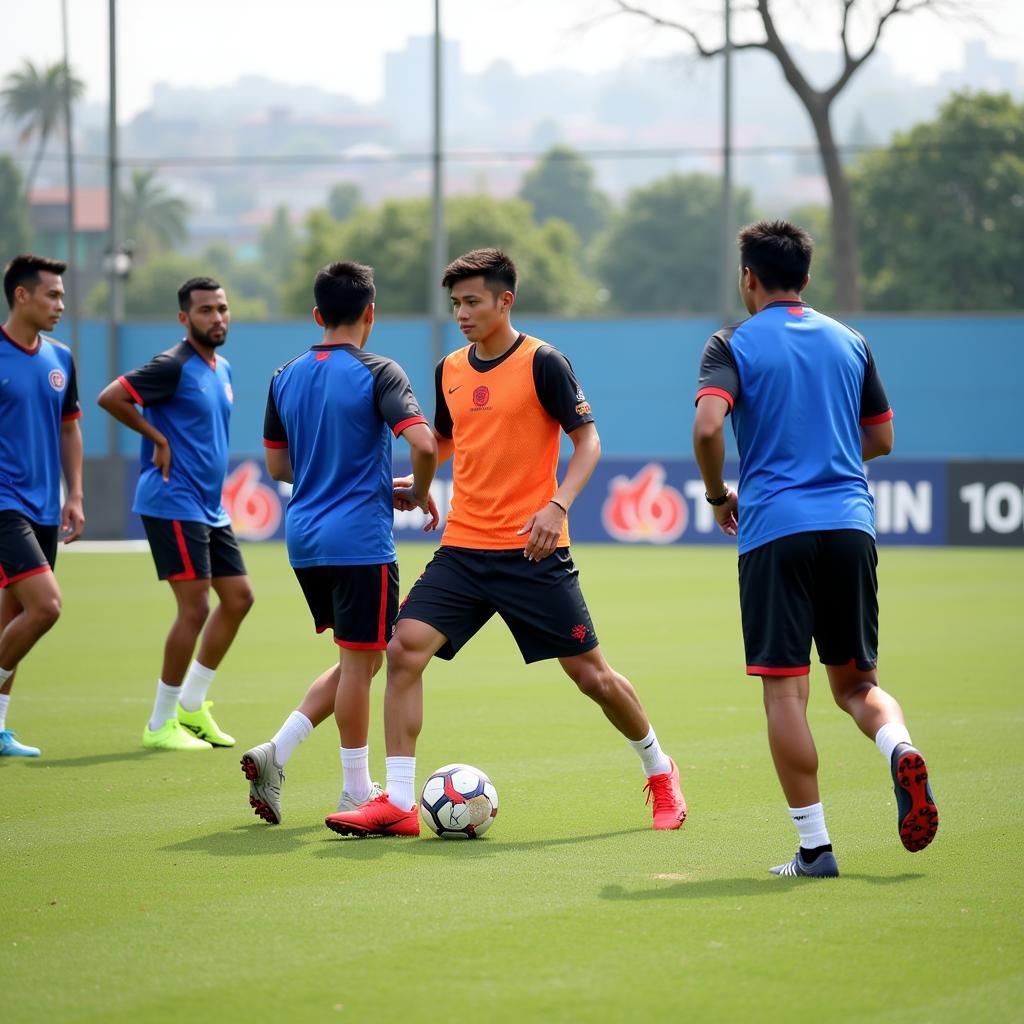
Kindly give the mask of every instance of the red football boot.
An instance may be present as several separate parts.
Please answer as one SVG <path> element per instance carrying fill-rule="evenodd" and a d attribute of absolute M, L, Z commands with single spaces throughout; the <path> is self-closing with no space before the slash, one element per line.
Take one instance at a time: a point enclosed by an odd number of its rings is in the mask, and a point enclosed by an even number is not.
<path fill-rule="evenodd" d="M 688 813 L 686 801 L 680 786 L 679 773 L 675 762 L 670 760 L 670 772 L 649 776 L 645 789 L 648 803 L 653 799 L 653 827 L 657 830 L 678 830 L 686 818 Z"/>
<path fill-rule="evenodd" d="M 418 806 L 414 805 L 410 810 L 403 810 L 390 802 L 386 792 L 362 804 L 354 810 L 330 814 L 325 819 L 326 826 L 339 834 L 357 836 L 418 836 L 420 831 Z"/>

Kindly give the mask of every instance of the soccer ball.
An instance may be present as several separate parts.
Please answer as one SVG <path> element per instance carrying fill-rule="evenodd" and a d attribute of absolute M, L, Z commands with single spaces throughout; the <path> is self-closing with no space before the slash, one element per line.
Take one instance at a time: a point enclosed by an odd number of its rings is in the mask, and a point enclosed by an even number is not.
<path fill-rule="evenodd" d="M 420 798 L 420 812 L 423 820 L 432 831 L 442 838 L 477 838 L 485 833 L 495 818 L 498 808 L 498 795 L 488 776 L 478 769 L 464 764 L 450 764 L 438 769 L 425 781 Z"/>

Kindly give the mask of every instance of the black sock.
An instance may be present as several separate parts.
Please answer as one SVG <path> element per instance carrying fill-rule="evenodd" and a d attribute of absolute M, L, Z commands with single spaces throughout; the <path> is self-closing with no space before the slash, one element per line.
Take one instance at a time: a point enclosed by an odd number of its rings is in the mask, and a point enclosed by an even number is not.
<path fill-rule="evenodd" d="M 832 852 L 832 844 L 826 844 L 812 849 L 807 849 L 801 846 L 799 852 L 802 859 L 805 863 L 812 863 L 823 853 L 828 852 Z"/>

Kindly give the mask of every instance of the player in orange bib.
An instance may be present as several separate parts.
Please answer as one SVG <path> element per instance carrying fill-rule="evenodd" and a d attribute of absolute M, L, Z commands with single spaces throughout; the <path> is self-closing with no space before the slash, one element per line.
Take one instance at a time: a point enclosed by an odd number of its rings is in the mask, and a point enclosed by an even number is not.
<path fill-rule="evenodd" d="M 441 285 L 449 290 L 455 318 L 469 345 L 445 357 L 437 366 L 435 423 L 439 463 L 454 457 L 451 506 L 441 546 L 404 602 L 388 650 L 388 678 L 384 700 L 387 792 L 352 811 L 329 816 L 333 830 L 351 835 L 418 834 L 415 782 L 415 745 L 422 725 L 422 673 L 435 654 L 448 661 L 496 612 L 506 622 L 527 663 L 554 658 L 584 694 L 592 699 L 637 752 L 647 776 L 656 829 L 678 829 L 688 813 L 675 763 L 663 752 L 631 683 L 609 665 L 601 651 L 569 549 L 568 510 L 591 476 L 601 453 L 592 411 L 566 357 L 546 343 L 519 332 L 509 321 L 518 282 L 515 265 L 500 249 L 480 249 L 459 257 L 448 266 Z M 557 475 L 561 430 L 567 432 L 575 449 L 560 484 Z"/>

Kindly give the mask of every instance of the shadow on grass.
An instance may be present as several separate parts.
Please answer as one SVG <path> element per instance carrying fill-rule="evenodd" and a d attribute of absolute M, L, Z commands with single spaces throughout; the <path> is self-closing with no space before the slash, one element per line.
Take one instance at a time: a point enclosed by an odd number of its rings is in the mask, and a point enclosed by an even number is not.
<path fill-rule="evenodd" d="M 570 836 L 517 842 L 503 841 L 486 837 L 476 840 L 443 840 L 428 834 L 421 834 L 419 841 L 398 837 L 345 837 L 328 834 L 314 850 L 313 855 L 319 858 L 347 857 L 360 860 L 376 859 L 390 853 L 401 853 L 419 857 L 442 856 L 449 858 L 459 856 L 475 859 L 548 849 L 568 845 L 577 846 L 592 842 L 616 838 L 627 835 L 648 832 L 650 828 L 632 828 L 598 834 Z"/>
<path fill-rule="evenodd" d="M 66 758 L 49 758 L 45 757 L 31 759 L 32 766 L 38 768 L 72 768 L 93 767 L 107 763 L 126 762 L 158 757 L 164 752 L 140 749 L 135 749 L 117 752 Z"/>
<path fill-rule="evenodd" d="M 319 829 L 314 825 L 285 828 L 260 822 L 248 824 L 162 846 L 162 850 L 180 852 L 196 852 L 228 857 L 263 856 L 293 852 L 307 844 L 303 840 L 304 836 Z"/>
<path fill-rule="evenodd" d="M 914 881 L 926 877 L 920 873 L 904 873 L 896 875 L 876 876 L 859 873 L 844 873 L 838 879 L 762 878 L 710 879 L 678 882 L 671 885 L 630 890 L 618 885 L 604 886 L 599 895 L 601 899 L 613 901 L 641 901 L 683 899 L 706 899 L 757 896 L 774 896 L 791 892 L 793 888 L 811 884 L 821 884 L 826 887 L 841 885 L 845 881 L 854 881 L 880 886 L 896 885 Z"/>

